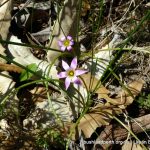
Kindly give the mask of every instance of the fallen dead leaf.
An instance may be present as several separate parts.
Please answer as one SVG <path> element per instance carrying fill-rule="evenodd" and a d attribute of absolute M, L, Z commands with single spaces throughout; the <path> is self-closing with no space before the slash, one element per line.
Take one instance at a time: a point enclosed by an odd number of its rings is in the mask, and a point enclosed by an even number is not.
<path fill-rule="evenodd" d="M 136 81 L 134 81 L 131 83 L 127 85 L 127 89 L 122 89 L 114 99 L 110 98 L 107 94 L 101 94 L 101 92 L 98 96 L 99 100 L 101 98 L 103 98 L 108 102 L 114 105 L 116 105 L 122 108 L 123 109 L 128 105 L 132 103 L 134 99 L 140 92 L 143 86 L 144 82 L 141 78 L 140 80 Z M 128 88 L 128 92 L 127 90 Z"/>
<path fill-rule="evenodd" d="M 85 74 L 81 75 L 81 76 L 83 79 L 85 83 L 88 90 L 89 91 L 93 91 L 97 85 L 98 81 L 98 79 L 96 79 L 93 75 L 92 77 L 91 73 L 89 73 Z M 99 88 L 96 89 L 95 93 L 103 94 L 107 94 L 110 93 L 109 90 L 107 90 L 100 82 L 99 84 Z M 82 81 L 82 85 L 85 87 L 84 83 Z"/>
<path fill-rule="evenodd" d="M 93 134 L 97 127 L 101 127 L 103 125 L 108 125 L 111 120 L 113 115 L 121 114 L 122 113 L 122 109 L 125 109 L 127 105 L 131 104 L 133 101 L 135 96 L 137 96 L 141 90 L 143 86 L 144 82 L 143 80 L 137 80 L 139 81 L 135 81 L 127 85 L 128 91 L 126 89 L 122 89 L 114 99 L 110 98 L 108 95 L 109 91 L 103 86 L 101 84 L 101 87 L 95 92 L 97 93 L 98 91 L 98 97 L 99 99 L 102 98 L 106 100 L 106 103 L 104 104 L 100 103 L 98 104 L 94 107 L 90 109 L 88 114 L 86 114 L 82 117 L 78 126 L 79 131 L 82 130 L 86 138 L 88 138 Z M 97 79 L 93 77 L 91 78 L 91 74 L 87 74 L 81 77 L 87 82 L 85 82 L 87 87 L 90 87 L 90 79 L 92 79 L 93 78 L 93 83 L 90 89 L 92 89 L 93 90 L 96 85 L 98 81 Z M 89 88 L 88 89 L 89 91 Z"/>
<path fill-rule="evenodd" d="M 123 150 L 144 150 L 141 146 L 141 145 L 132 141 L 127 141 L 123 144 L 122 149 Z"/>
<path fill-rule="evenodd" d="M 97 113 L 93 113 L 85 114 L 80 121 L 79 126 L 78 125 L 79 130 L 82 130 L 86 138 L 89 138 L 95 130 L 97 127 L 101 127 L 103 125 L 108 125 L 109 123 L 110 118 L 105 114 L 104 114 L 101 112 Z M 109 113 L 113 113 L 111 111 L 111 109 Z"/>
<path fill-rule="evenodd" d="M 111 120 L 113 115 L 119 114 L 122 113 L 121 109 L 108 107 L 108 108 L 106 107 L 103 109 L 104 108 L 100 109 L 92 109 L 92 112 L 89 113 L 84 115 L 81 119 L 79 124 L 78 127 L 79 131 L 82 130 L 84 134 L 85 137 L 87 138 L 91 137 L 92 133 L 93 134 L 97 127 L 101 127 L 103 125 L 109 125 L 109 123 Z"/>

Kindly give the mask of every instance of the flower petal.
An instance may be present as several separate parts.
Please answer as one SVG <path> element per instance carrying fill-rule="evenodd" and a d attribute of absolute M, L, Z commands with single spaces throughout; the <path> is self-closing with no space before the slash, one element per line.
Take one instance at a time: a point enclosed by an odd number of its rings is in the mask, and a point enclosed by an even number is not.
<path fill-rule="evenodd" d="M 62 59 L 62 68 L 63 66 L 64 70 L 68 70 L 70 68 L 68 64 L 64 61 Z"/>
<path fill-rule="evenodd" d="M 66 48 L 63 44 L 61 47 L 62 52 L 63 50 L 64 52 Z"/>
<path fill-rule="evenodd" d="M 78 76 L 86 73 L 88 71 L 86 70 L 75 70 L 75 75 Z"/>
<path fill-rule="evenodd" d="M 72 82 L 79 85 L 80 83 L 81 85 L 81 82 L 79 78 L 75 76 L 72 80 Z"/>
<path fill-rule="evenodd" d="M 74 82 L 76 84 L 81 85 L 81 81 L 77 78 Z"/>
<path fill-rule="evenodd" d="M 73 59 L 71 63 L 71 67 L 72 69 L 76 69 L 77 65 L 77 57 L 73 58 Z"/>
<path fill-rule="evenodd" d="M 71 36 L 67 36 L 67 39 L 71 41 L 72 40 L 73 40 Z"/>
<path fill-rule="evenodd" d="M 67 77 L 67 73 L 65 72 L 59 72 L 61 73 L 57 74 L 58 78 L 63 78 Z"/>
<path fill-rule="evenodd" d="M 65 80 L 65 86 L 66 90 L 67 90 L 71 82 L 71 79 L 67 77 Z"/>
<path fill-rule="evenodd" d="M 77 77 L 75 76 L 71 78 L 71 82 L 75 82 L 76 79 L 77 81 Z"/>
<path fill-rule="evenodd" d="M 60 47 L 64 45 L 63 44 L 62 41 L 58 41 L 58 44 Z"/>
<path fill-rule="evenodd" d="M 69 51 L 73 48 L 70 46 L 68 46 L 67 49 Z"/>
<path fill-rule="evenodd" d="M 64 35 L 61 39 L 61 41 L 67 40 L 66 39 L 66 37 Z"/>
<path fill-rule="evenodd" d="M 70 46 L 74 45 L 74 42 L 72 41 L 70 41 Z"/>

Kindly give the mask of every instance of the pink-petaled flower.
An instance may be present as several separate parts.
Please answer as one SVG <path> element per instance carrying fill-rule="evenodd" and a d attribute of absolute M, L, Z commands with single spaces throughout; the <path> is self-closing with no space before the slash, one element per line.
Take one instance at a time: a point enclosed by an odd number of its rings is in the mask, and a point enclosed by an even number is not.
<path fill-rule="evenodd" d="M 74 42 L 71 36 L 67 36 L 66 38 L 65 36 L 63 37 L 58 41 L 58 45 L 59 45 L 61 50 L 64 51 L 67 49 L 69 52 L 72 48 L 72 44 L 73 46 Z"/>
<path fill-rule="evenodd" d="M 66 90 L 67 90 L 71 82 L 72 82 L 76 84 L 81 84 L 81 82 L 77 76 L 81 75 L 87 72 L 86 70 L 78 70 L 77 67 L 77 57 L 73 58 L 73 59 L 70 66 L 64 61 L 62 59 L 62 66 L 65 71 L 61 72 L 58 74 L 58 78 L 66 78 L 65 81 L 65 86 Z"/>

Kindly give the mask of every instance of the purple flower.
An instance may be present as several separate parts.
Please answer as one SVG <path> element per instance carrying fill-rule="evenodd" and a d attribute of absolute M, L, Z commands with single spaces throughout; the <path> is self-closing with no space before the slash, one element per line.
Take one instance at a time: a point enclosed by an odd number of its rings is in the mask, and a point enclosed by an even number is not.
<path fill-rule="evenodd" d="M 81 75 L 87 72 L 86 70 L 78 70 L 77 67 L 77 57 L 75 57 L 72 61 L 70 66 L 64 61 L 62 59 L 62 66 L 65 71 L 61 72 L 58 74 L 58 78 L 66 78 L 65 81 L 65 86 L 66 90 L 67 90 L 71 82 L 75 83 L 76 84 L 81 84 L 81 82 L 77 76 Z"/>
<path fill-rule="evenodd" d="M 69 52 L 72 48 L 72 44 L 73 46 L 74 42 L 71 36 L 67 36 L 66 38 L 65 36 L 61 38 L 62 39 L 58 41 L 58 45 L 59 45 L 61 50 L 64 51 L 67 49 Z"/>

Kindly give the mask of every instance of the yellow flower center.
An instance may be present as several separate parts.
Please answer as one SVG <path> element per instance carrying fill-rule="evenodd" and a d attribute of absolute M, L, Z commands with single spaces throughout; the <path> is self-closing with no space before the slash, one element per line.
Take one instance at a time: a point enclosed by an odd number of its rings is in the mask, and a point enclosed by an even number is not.
<path fill-rule="evenodd" d="M 67 74 L 68 74 L 69 77 L 73 77 L 74 75 L 74 71 L 73 70 L 69 70 Z"/>
<path fill-rule="evenodd" d="M 70 41 L 68 39 L 66 40 L 65 40 L 63 44 L 67 47 L 68 46 L 70 45 Z"/>

